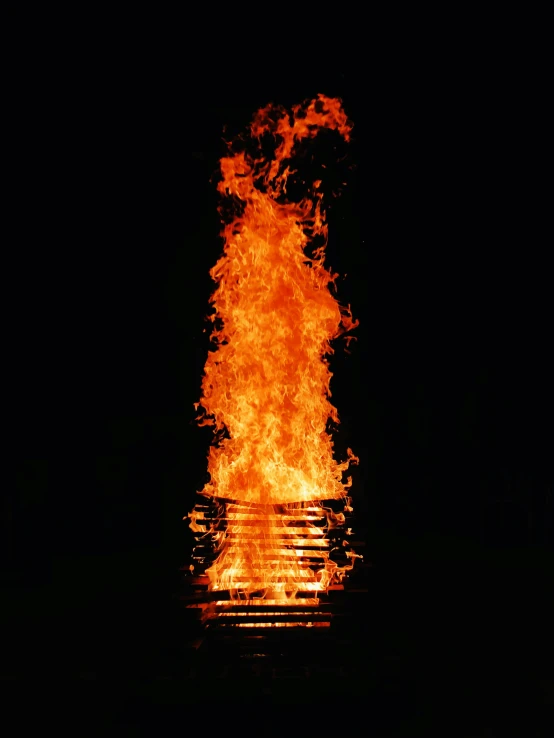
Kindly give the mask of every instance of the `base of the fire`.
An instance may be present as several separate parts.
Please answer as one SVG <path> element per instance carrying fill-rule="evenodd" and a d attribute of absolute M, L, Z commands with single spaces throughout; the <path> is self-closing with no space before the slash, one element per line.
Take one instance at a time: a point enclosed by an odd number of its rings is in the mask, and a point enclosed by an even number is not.
<path fill-rule="evenodd" d="M 353 540 L 350 498 L 327 501 L 264 505 L 247 502 L 203 497 L 188 518 L 196 541 L 188 574 L 188 583 L 193 589 L 186 606 L 197 609 L 201 620 L 207 628 L 227 629 L 292 628 L 329 628 L 333 615 L 333 606 L 329 599 L 329 593 L 344 589 L 344 582 L 354 568 L 355 560 L 364 558 L 358 552 L 364 542 Z"/>

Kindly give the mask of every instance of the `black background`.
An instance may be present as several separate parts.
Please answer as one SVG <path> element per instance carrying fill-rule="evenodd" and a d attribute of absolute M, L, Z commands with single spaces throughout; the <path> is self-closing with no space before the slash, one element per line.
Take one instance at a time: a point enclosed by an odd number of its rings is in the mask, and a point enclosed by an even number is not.
<path fill-rule="evenodd" d="M 322 63 L 245 72 L 209 65 L 189 66 L 185 82 L 171 62 L 94 56 L 76 66 L 61 57 L 53 75 L 32 67 L 25 111 L 14 116 L 21 161 L 13 179 L 18 227 L 15 243 L 17 295 L 12 308 L 15 413 L 11 429 L 18 476 L 6 495 L 2 566 L 9 596 L 4 611 L 14 635 L 4 671 L 11 680 L 58 674 L 67 680 L 101 682 L 105 673 L 152 679 L 174 661 L 175 641 L 186 641 L 172 596 L 179 591 L 179 567 L 188 564 L 191 541 L 183 521 L 205 479 L 209 432 L 193 422 L 207 346 L 209 270 L 222 251 L 216 189 L 218 159 L 226 152 L 222 138 L 243 130 L 257 108 L 271 101 L 288 107 L 320 93 L 341 98 L 354 127 L 350 146 L 324 134 L 309 151 L 329 168 L 326 193 L 344 180 L 340 198 L 329 198 L 329 265 L 341 274 L 337 295 L 360 320 L 357 342 L 333 358 L 333 397 L 342 419 L 336 448 L 352 447 L 362 460 L 354 475 L 353 498 L 375 575 L 372 583 L 378 626 L 368 624 L 368 641 L 384 642 L 386 670 L 413 686 L 426 672 L 444 702 L 449 682 L 470 702 L 491 700 L 501 712 L 506 698 L 522 716 L 541 701 L 540 680 L 551 678 L 552 642 L 547 623 L 552 617 L 552 410 L 549 245 L 541 226 L 546 197 L 540 182 L 542 104 L 515 56 L 482 55 L 448 60 L 421 52 L 398 63 L 393 53 L 369 63 Z M 334 145 L 346 158 L 336 166 Z"/>

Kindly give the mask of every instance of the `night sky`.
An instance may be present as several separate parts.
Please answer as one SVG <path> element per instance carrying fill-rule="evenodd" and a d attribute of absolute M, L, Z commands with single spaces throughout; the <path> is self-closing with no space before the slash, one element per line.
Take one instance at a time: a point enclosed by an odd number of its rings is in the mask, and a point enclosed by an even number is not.
<path fill-rule="evenodd" d="M 179 565 L 188 564 L 191 542 L 183 518 L 205 480 L 209 431 L 192 422 L 208 345 L 206 316 L 212 285 L 208 272 L 222 252 L 216 188 L 218 159 L 226 152 L 222 137 L 242 131 L 257 108 L 271 101 L 288 107 L 321 93 L 340 97 L 354 128 L 349 146 L 329 134 L 314 142 L 303 165 L 310 174 L 326 163 L 323 188 L 328 193 L 342 182 L 340 198 L 327 197 L 329 229 L 328 264 L 339 273 L 338 296 L 360 321 L 357 343 L 333 357 L 333 398 L 343 422 L 335 440 L 339 453 L 350 445 L 362 460 L 354 475 L 353 499 L 370 561 L 413 592 L 415 574 L 426 594 L 447 590 L 452 604 L 462 590 L 467 614 L 476 611 L 489 585 L 499 591 L 494 618 L 516 622 L 510 596 L 536 610 L 544 608 L 551 575 L 553 526 L 551 310 L 552 298 L 547 245 L 538 222 L 545 199 L 529 169 L 540 153 L 519 112 L 529 93 L 513 71 L 420 63 L 383 69 L 315 68 L 293 77 L 272 70 L 257 79 L 204 72 L 179 85 L 175 74 L 119 66 L 97 79 L 95 69 L 67 75 L 52 99 L 64 105 L 58 128 L 60 152 L 37 150 L 46 159 L 34 187 L 52 198 L 37 211 L 43 237 L 22 258 L 24 290 L 18 305 L 18 410 L 15 422 L 17 485 L 9 495 L 3 564 L 10 586 L 48 598 L 43 615 L 65 632 L 76 623 L 112 623 L 112 640 L 139 624 L 153 652 L 171 594 L 179 590 Z M 85 640 L 76 625 L 75 648 L 91 655 L 102 639 Z"/>

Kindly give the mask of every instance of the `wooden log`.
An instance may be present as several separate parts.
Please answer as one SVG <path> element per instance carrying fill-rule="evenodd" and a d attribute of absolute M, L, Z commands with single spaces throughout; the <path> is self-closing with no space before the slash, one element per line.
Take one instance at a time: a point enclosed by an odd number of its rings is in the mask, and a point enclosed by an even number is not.
<path fill-rule="evenodd" d="M 210 619 L 210 626 L 215 623 L 223 625 L 225 627 L 247 623 L 257 624 L 258 623 L 302 623 L 306 622 L 315 623 L 320 623 L 326 621 L 330 621 L 333 616 L 330 613 L 322 614 L 309 613 L 305 615 L 303 614 L 292 613 L 265 615 L 252 613 L 241 615 L 216 615 Z"/>

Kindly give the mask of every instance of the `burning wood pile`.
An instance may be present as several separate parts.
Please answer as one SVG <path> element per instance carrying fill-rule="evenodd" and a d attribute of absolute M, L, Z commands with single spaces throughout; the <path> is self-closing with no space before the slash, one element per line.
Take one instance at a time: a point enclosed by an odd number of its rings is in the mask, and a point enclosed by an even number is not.
<path fill-rule="evenodd" d="M 257 112 L 246 137 L 231 143 L 229 155 L 221 160 L 222 179 L 217 188 L 231 203 L 232 219 L 223 227 L 224 254 L 210 272 L 217 286 L 212 298 L 212 350 L 208 353 L 202 385 L 198 422 L 214 427 L 214 442 L 207 457 L 210 478 L 189 518 L 195 538 L 191 583 L 198 589 L 189 605 L 197 606 L 206 625 L 224 630 L 238 628 L 329 626 L 333 614 L 331 603 L 322 600 L 339 587 L 360 555 L 352 544 L 349 466 L 359 461 L 349 448 L 346 460 L 337 462 L 330 430 L 339 424 L 338 412 L 330 402 L 332 376 L 327 357 L 334 352 L 331 342 L 341 336 L 354 340 L 350 333 L 357 326 L 349 307 L 341 306 L 333 294 L 337 277 L 325 265 L 326 226 L 319 179 L 307 186 L 308 195 L 299 202 L 288 199 L 287 187 L 295 172 L 292 167 L 297 147 L 326 127 L 349 141 L 351 127 L 338 100 L 322 96 L 289 112 L 271 105 Z"/>
<path fill-rule="evenodd" d="M 351 541 L 350 514 L 352 509 L 347 498 L 344 502 L 330 501 L 326 504 L 311 505 L 306 503 L 267 506 L 237 502 L 210 500 L 196 505 L 191 517 L 196 544 L 193 553 L 195 575 L 189 581 L 195 592 L 184 599 L 189 607 L 198 609 L 200 617 L 208 626 L 220 629 L 274 627 L 329 627 L 336 607 L 329 602 L 328 593 L 344 589 L 343 580 L 352 569 L 355 558 L 363 558 L 356 552 L 364 543 Z M 236 571 L 217 573 L 211 586 L 210 569 L 216 566 L 223 549 L 233 560 L 244 564 Z M 225 581 L 229 581 L 230 589 L 223 589 Z M 335 512 L 342 505 L 344 510 Z M 290 589 L 292 578 L 294 590 Z"/>

